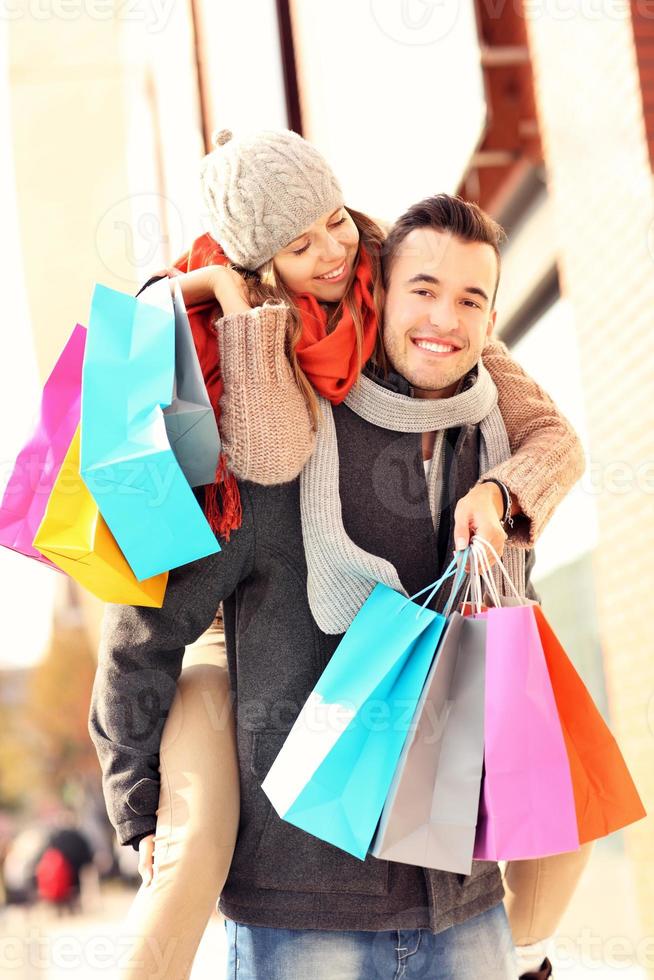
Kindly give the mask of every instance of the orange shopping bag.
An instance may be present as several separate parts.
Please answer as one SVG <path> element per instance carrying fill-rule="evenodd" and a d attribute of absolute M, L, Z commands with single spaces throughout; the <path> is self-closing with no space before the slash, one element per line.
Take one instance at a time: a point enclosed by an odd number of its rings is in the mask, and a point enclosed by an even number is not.
<path fill-rule="evenodd" d="M 603 837 L 646 816 L 645 810 L 618 745 L 580 677 L 548 622 L 540 606 L 534 605 L 533 610 L 553 689 L 569 760 L 574 793 L 580 844 Z"/>

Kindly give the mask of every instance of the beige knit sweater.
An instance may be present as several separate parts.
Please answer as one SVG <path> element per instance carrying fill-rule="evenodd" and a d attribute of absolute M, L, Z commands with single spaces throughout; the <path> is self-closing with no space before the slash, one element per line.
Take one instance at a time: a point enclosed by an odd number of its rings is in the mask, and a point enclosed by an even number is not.
<path fill-rule="evenodd" d="M 267 485 L 290 481 L 298 476 L 316 444 L 305 401 L 296 384 L 285 350 L 287 317 L 285 305 L 266 304 L 246 313 L 228 315 L 216 322 L 224 387 L 221 405 L 220 429 L 223 446 L 233 473 L 240 478 Z M 524 517 L 514 525 L 513 543 L 532 547 L 559 503 L 583 473 L 585 463 L 582 448 L 575 431 L 543 389 L 512 359 L 504 343 L 492 340 L 484 348 L 483 360 L 497 387 L 500 407 L 508 434 L 513 457 L 485 474 L 504 481 L 518 502 Z"/>

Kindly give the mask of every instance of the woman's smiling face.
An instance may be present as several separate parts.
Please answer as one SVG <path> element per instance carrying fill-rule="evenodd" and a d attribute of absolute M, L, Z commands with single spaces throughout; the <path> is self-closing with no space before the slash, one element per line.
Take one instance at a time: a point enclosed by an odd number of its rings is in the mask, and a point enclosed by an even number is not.
<path fill-rule="evenodd" d="M 273 257 L 274 270 L 289 290 L 296 294 L 309 293 L 321 302 L 338 303 L 344 297 L 353 268 L 359 242 L 359 232 L 352 218 L 344 206 L 322 215 L 298 237 Z"/>

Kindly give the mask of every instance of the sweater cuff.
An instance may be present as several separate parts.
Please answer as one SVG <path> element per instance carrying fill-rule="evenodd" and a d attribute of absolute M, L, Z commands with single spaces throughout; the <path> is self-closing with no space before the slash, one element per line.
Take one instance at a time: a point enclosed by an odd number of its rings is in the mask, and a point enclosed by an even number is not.
<path fill-rule="evenodd" d="M 508 523 L 503 526 L 507 536 L 507 543 L 520 548 L 532 549 L 534 541 L 534 521 L 532 516 L 525 512 L 524 506 L 512 480 L 512 473 L 506 471 L 504 463 L 480 475 L 478 482 L 480 484 L 488 480 L 498 480 L 507 487 L 513 500 L 517 500 L 522 512 L 512 517 L 512 526 Z"/>
<path fill-rule="evenodd" d="M 219 319 L 216 324 L 222 375 L 227 383 L 287 381 L 291 372 L 286 352 L 286 338 L 288 315 L 288 307 L 284 304 L 267 303 L 248 312 L 227 315 Z"/>
<path fill-rule="evenodd" d="M 548 458 L 542 466 L 535 465 L 533 457 L 517 454 L 485 473 L 480 479 L 491 477 L 501 480 L 508 488 L 513 498 L 517 500 L 522 513 L 514 517 L 514 527 L 509 534 L 509 542 L 520 547 L 532 549 L 570 486 L 569 474 L 565 473 L 565 487 L 560 482 L 560 472 L 554 460 Z M 572 432 L 570 437 L 557 447 L 559 460 L 568 460 L 575 449 L 577 438 Z M 578 479 L 582 474 L 583 469 L 573 475 Z"/>

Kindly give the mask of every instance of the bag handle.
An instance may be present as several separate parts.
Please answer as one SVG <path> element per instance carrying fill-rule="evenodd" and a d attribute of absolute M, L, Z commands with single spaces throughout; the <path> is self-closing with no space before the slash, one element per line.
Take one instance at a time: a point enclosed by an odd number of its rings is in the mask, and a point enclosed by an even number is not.
<path fill-rule="evenodd" d="M 483 601 L 483 594 L 481 586 L 482 571 L 481 566 L 482 552 L 487 564 L 483 571 L 490 570 L 486 554 L 474 535 L 468 548 L 457 553 L 460 570 L 460 574 L 454 584 L 444 611 L 445 616 L 451 615 L 452 609 L 464 578 L 467 577 L 466 588 L 460 604 L 464 606 L 469 600 L 474 607 L 476 612 L 481 612 Z M 491 588 L 493 596 L 496 595 L 494 582 L 492 582 Z M 465 567 L 469 560 L 470 571 L 466 574 Z"/>
<path fill-rule="evenodd" d="M 481 596 L 481 583 L 483 582 L 493 603 L 497 607 L 501 607 L 501 598 L 493 576 L 493 573 L 488 556 L 489 552 L 495 559 L 496 567 L 505 580 L 514 597 L 524 604 L 525 600 L 517 591 L 514 584 L 496 550 L 488 541 L 479 535 L 475 535 L 472 542 L 472 550 L 480 596 Z"/>
<path fill-rule="evenodd" d="M 469 600 L 473 606 L 476 613 L 482 612 L 483 596 L 480 580 L 480 575 L 478 549 L 471 546 L 470 555 L 470 570 L 465 592 L 461 603 L 463 607 Z M 474 537 L 471 544 L 474 544 Z"/>
<path fill-rule="evenodd" d="M 481 611 L 481 607 L 483 604 L 483 590 L 482 585 L 484 585 L 493 605 L 497 607 L 501 607 L 501 601 L 497 587 L 492 573 L 487 551 L 484 543 L 480 540 L 474 544 L 473 550 L 475 569 L 475 578 L 477 601 L 477 611 Z"/>
<path fill-rule="evenodd" d="M 455 553 L 458 569 L 458 573 L 453 585 L 446 605 L 443 612 L 444 616 L 450 616 L 457 596 L 464 581 L 467 577 L 466 591 L 464 595 L 464 603 L 467 599 L 467 596 L 470 590 L 470 579 L 466 570 L 466 566 L 468 559 L 472 560 L 470 546 Z"/>
<path fill-rule="evenodd" d="M 454 603 L 466 576 L 466 565 L 469 559 L 471 567 L 462 603 L 466 604 L 470 595 L 477 612 L 481 611 L 483 597 L 482 582 L 495 606 L 500 607 L 501 601 L 497 587 L 494 581 L 487 551 L 495 558 L 496 565 L 506 581 L 513 595 L 524 604 L 524 598 L 520 596 L 496 550 L 485 538 L 475 534 L 466 548 L 456 553 L 443 574 L 439 579 L 407 598 L 401 609 L 421 596 L 428 592 L 428 596 L 416 614 L 416 619 L 423 613 L 438 591 L 447 580 L 454 579 L 451 591 L 443 613 L 447 617 L 451 614 Z"/>
<path fill-rule="evenodd" d="M 456 553 L 459 572 L 453 586 L 443 615 L 450 616 L 465 575 L 465 565 L 469 560 L 470 569 L 467 575 L 466 587 L 460 604 L 464 606 L 469 600 L 477 614 L 482 611 L 484 597 L 484 586 L 493 605 L 501 608 L 501 599 L 489 559 L 489 552 L 495 559 L 497 568 L 506 581 L 511 592 L 524 605 L 524 599 L 520 595 L 494 547 L 484 538 L 476 533 L 471 540 L 470 545 L 464 550 Z"/>
<path fill-rule="evenodd" d="M 439 579 L 408 598 L 401 608 L 403 609 L 409 603 L 428 592 L 429 594 L 416 615 L 417 619 L 427 607 L 435 595 L 446 581 L 459 573 L 458 558 L 455 556 L 447 567 L 444 573 Z M 461 565 L 465 570 L 465 561 Z"/>

